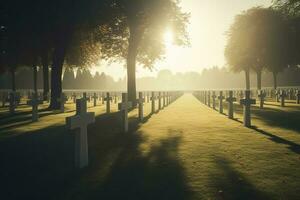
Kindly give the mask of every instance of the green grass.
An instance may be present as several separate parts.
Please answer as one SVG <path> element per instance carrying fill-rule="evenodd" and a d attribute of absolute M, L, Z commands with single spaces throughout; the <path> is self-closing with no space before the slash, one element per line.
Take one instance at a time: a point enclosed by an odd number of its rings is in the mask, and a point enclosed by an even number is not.
<path fill-rule="evenodd" d="M 253 110 L 253 128 L 244 128 L 241 123 L 241 107 L 235 104 L 235 120 L 231 120 L 202 104 L 188 93 L 158 113 L 147 117 L 143 123 L 138 123 L 136 109 L 130 113 L 130 133 L 125 134 L 120 131 L 118 112 L 103 116 L 104 106 L 88 109 L 97 113 L 96 123 L 89 127 L 89 148 L 90 166 L 80 171 L 73 168 L 73 145 L 74 139 L 71 132 L 64 127 L 64 118 L 73 114 L 74 104 L 68 104 L 69 113 L 61 114 L 46 113 L 37 123 L 30 123 L 30 113 L 22 112 L 27 108 L 22 108 L 17 116 L 8 116 L 0 111 L 0 156 L 2 161 L 0 167 L 1 175 L 0 179 L 3 199 L 108 199 L 300 199 L 300 128 L 298 122 L 300 118 L 300 107 L 292 104 L 286 108 L 282 108 L 277 105 L 268 105 L 263 111 L 256 107 Z M 150 104 L 146 104 L 145 115 L 150 115 Z M 22 119 L 28 117 L 25 125 Z M 22 124 L 14 124 L 15 120 Z M 117 111 L 114 105 L 113 111 Z"/>

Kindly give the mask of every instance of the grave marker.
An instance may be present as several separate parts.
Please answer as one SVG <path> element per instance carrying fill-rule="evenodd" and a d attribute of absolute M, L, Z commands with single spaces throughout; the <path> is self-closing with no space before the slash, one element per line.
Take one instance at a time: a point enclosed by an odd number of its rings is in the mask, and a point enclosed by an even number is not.
<path fill-rule="evenodd" d="M 32 120 L 33 122 L 37 122 L 38 120 L 39 115 L 38 114 L 38 105 L 43 103 L 43 101 L 42 100 L 38 100 L 37 93 L 35 93 L 32 95 L 32 99 L 28 101 L 27 100 L 27 105 L 33 106 L 32 107 Z"/>
<path fill-rule="evenodd" d="M 128 102 L 128 97 L 127 93 L 122 93 L 122 102 L 118 104 L 118 108 L 121 112 L 122 122 L 123 130 L 125 133 L 128 132 L 128 110 L 132 108 L 132 102 Z"/>
<path fill-rule="evenodd" d="M 152 106 L 151 107 L 151 112 L 152 114 L 155 113 L 155 103 L 156 97 L 155 96 L 155 92 L 152 92 L 151 97 L 151 102 Z"/>
<path fill-rule="evenodd" d="M 106 94 L 106 98 L 105 96 L 104 101 L 106 101 L 106 113 L 109 114 L 110 112 L 110 102 L 112 99 L 112 97 L 110 97 L 110 93 L 108 91 Z"/>
<path fill-rule="evenodd" d="M 284 107 L 285 106 L 285 102 L 286 92 L 283 90 L 281 90 L 280 93 L 280 99 L 281 107 Z"/>
<path fill-rule="evenodd" d="M 233 108 L 233 104 L 236 100 L 235 96 L 234 98 L 233 95 L 233 91 L 229 91 L 228 96 L 229 94 L 228 98 L 226 98 L 227 103 L 228 101 L 228 117 L 229 119 L 233 119 L 233 115 L 234 113 Z"/>
<path fill-rule="evenodd" d="M 223 95 L 223 91 L 220 91 L 219 94 L 218 98 L 219 100 L 219 113 L 221 113 L 222 115 L 223 111 L 223 100 L 225 97 Z"/>
<path fill-rule="evenodd" d="M 216 96 L 217 98 L 215 91 L 213 91 L 212 94 L 212 106 L 215 111 L 216 108 Z"/>
<path fill-rule="evenodd" d="M 258 95 L 260 103 L 260 107 L 262 110 L 264 106 L 264 102 L 265 100 L 266 94 L 263 90 L 259 90 L 258 93 Z"/>
<path fill-rule="evenodd" d="M 300 90 L 297 90 L 296 97 L 296 103 L 299 104 L 300 104 Z"/>
<path fill-rule="evenodd" d="M 256 100 L 255 99 L 251 99 L 250 96 L 250 92 L 251 91 L 247 90 L 245 92 L 245 98 L 240 100 L 240 104 L 243 105 L 243 123 L 245 127 L 251 127 L 251 106 L 252 104 L 256 104 Z"/>
<path fill-rule="evenodd" d="M 143 107 L 145 100 L 143 97 L 143 93 L 141 92 L 140 91 L 138 95 L 139 97 L 137 101 L 138 105 L 138 112 L 139 120 L 142 121 L 143 121 Z"/>
<path fill-rule="evenodd" d="M 66 120 L 67 127 L 72 130 L 75 130 L 75 166 L 78 168 L 82 168 L 88 166 L 88 146 L 87 127 L 88 125 L 95 122 L 95 114 L 93 113 L 88 113 L 87 110 L 87 103 L 86 99 L 81 98 L 83 99 L 77 99 L 76 102 L 76 115 L 71 117 L 67 117 Z"/>

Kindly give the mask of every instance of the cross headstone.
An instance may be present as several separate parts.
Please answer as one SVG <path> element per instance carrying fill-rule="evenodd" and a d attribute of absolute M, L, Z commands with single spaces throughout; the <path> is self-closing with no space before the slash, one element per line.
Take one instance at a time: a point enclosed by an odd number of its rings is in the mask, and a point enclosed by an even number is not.
<path fill-rule="evenodd" d="M 110 97 L 110 93 L 108 91 L 106 94 L 106 98 L 105 96 L 104 101 L 106 101 L 106 113 L 110 113 L 110 102 L 112 99 L 112 97 Z"/>
<path fill-rule="evenodd" d="M 56 100 L 60 103 L 60 110 L 63 114 L 64 113 L 65 107 L 64 106 L 67 100 L 67 98 L 64 93 L 61 93 L 60 97 Z"/>
<path fill-rule="evenodd" d="M 121 112 L 122 122 L 123 130 L 125 133 L 128 132 L 128 110 L 132 108 L 132 102 L 128 102 L 128 98 L 127 93 L 122 93 L 122 102 L 118 104 L 118 108 Z"/>
<path fill-rule="evenodd" d="M 297 90 L 296 97 L 296 103 L 299 104 L 300 104 L 300 90 Z"/>
<path fill-rule="evenodd" d="M 235 96 L 234 98 L 233 95 L 233 91 L 229 91 L 228 96 L 226 99 L 226 100 L 228 103 L 228 117 L 229 119 L 233 119 L 233 115 L 234 113 L 233 108 L 233 104 L 236 100 Z"/>
<path fill-rule="evenodd" d="M 264 103 L 266 95 L 266 94 L 263 90 L 259 90 L 258 92 L 258 96 L 260 103 L 260 108 L 262 109 L 264 107 Z"/>
<path fill-rule="evenodd" d="M 280 99 L 281 107 L 284 107 L 285 106 L 285 102 L 286 92 L 283 90 L 281 90 L 280 93 Z"/>
<path fill-rule="evenodd" d="M 87 112 L 87 102 L 86 100 L 82 98 L 83 99 L 77 99 L 76 102 L 76 115 L 69 117 L 66 118 L 66 123 L 68 128 L 72 130 L 75 130 L 75 166 L 78 168 L 82 168 L 88 166 L 88 146 L 87 127 L 88 125 L 95 122 L 95 113 Z"/>
<path fill-rule="evenodd" d="M 151 112 L 152 114 L 155 113 L 155 103 L 156 97 L 155 96 L 155 92 L 151 92 L 151 102 L 152 106 L 151 107 Z"/>
<path fill-rule="evenodd" d="M 33 122 L 37 122 L 38 120 L 38 105 L 43 103 L 43 101 L 38 99 L 37 94 L 38 93 L 34 93 L 32 96 L 32 99 L 28 101 L 27 100 L 27 105 L 31 105 L 32 107 L 32 120 Z"/>
<path fill-rule="evenodd" d="M 204 91 L 204 104 L 207 105 L 207 91 Z"/>
<path fill-rule="evenodd" d="M 73 103 L 76 103 L 76 97 L 77 99 L 76 93 L 73 93 L 72 97 L 73 101 Z"/>
<path fill-rule="evenodd" d="M 163 92 L 162 99 L 163 97 L 163 109 L 166 105 L 166 92 Z"/>
<path fill-rule="evenodd" d="M 137 101 L 138 105 L 138 112 L 139 120 L 142 121 L 143 121 L 143 107 L 145 100 L 143 97 L 143 93 L 141 92 L 140 91 L 138 95 L 139 97 Z"/>
<path fill-rule="evenodd" d="M 97 105 L 97 99 L 98 97 L 96 93 L 94 93 L 92 97 L 93 101 L 93 106 L 96 107 Z"/>
<path fill-rule="evenodd" d="M 245 127 L 251 127 L 251 106 L 252 104 L 256 104 L 256 100 L 255 99 L 251 99 L 250 96 L 250 92 L 251 91 L 247 90 L 245 92 L 245 98 L 240 100 L 240 104 L 243 105 L 243 123 Z"/>
<path fill-rule="evenodd" d="M 158 108 L 160 111 L 161 107 L 161 92 L 159 92 L 158 97 L 158 105 L 159 103 Z"/>
<path fill-rule="evenodd" d="M 280 98 L 280 92 L 281 91 L 277 90 L 275 92 L 275 98 L 276 102 L 279 102 Z"/>
<path fill-rule="evenodd" d="M 207 91 L 207 106 L 210 107 L 211 105 L 211 95 L 210 91 Z"/>
<path fill-rule="evenodd" d="M 102 102 L 103 105 L 105 102 L 105 93 L 103 91 L 101 96 Z"/>
<path fill-rule="evenodd" d="M 289 99 L 292 100 L 293 100 L 294 94 L 294 93 L 293 89 L 289 89 Z"/>
<path fill-rule="evenodd" d="M 219 94 L 218 98 L 219 100 L 219 113 L 223 113 L 223 100 L 225 97 L 223 95 L 223 91 L 220 91 Z"/>
<path fill-rule="evenodd" d="M 17 105 L 16 100 L 16 93 L 14 92 L 10 92 L 9 95 L 9 110 L 11 114 L 14 114 L 15 113 L 16 103 Z"/>
<path fill-rule="evenodd" d="M 216 96 L 217 98 L 215 91 L 213 91 L 212 94 L 212 105 L 213 109 L 216 109 Z"/>

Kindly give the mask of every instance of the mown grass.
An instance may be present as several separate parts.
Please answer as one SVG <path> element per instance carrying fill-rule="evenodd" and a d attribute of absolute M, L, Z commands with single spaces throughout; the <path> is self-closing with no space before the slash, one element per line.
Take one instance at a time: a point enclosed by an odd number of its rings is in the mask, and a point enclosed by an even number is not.
<path fill-rule="evenodd" d="M 158 113 L 150 116 L 150 104 L 146 104 L 145 112 L 146 118 L 142 124 L 138 122 L 136 109 L 130 113 L 130 132 L 126 134 L 121 132 L 118 113 L 103 115 L 105 106 L 88 109 L 97 113 L 96 123 L 89 127 L 89 150 L 90 166 L 80 171 L 73 168 L 73 134 L 64 127 L 64 118 L 75 113 L 71 112 L 64 114 L 51 114 L 43 116 L 39 122 L 26 124 L 15 127 L 12 125 L 14 117 L 0 119 L 0 156 L 2 161 L 0 166 L 2 195 L 5 199 L 18 199 L 22 198 L 41 199 L 217 199 L 300 199 L 300 159 L 299 150 L 300 138 L 298 125 L 292 124 L 288 125 L 289 120 L 299 119 L 298 106 L 284 109 L 275 107 L 262 110 L 255 108 L 253 112 L 254 116 L 253 127 L 249 129 L 242 126 L 241 121 L 241 108 L 236 104 L 236 120 L 231 120 L 202 104 L 188 93 Z M 71 111 L 75 108 L 70 103 L 68 110 Z"/>

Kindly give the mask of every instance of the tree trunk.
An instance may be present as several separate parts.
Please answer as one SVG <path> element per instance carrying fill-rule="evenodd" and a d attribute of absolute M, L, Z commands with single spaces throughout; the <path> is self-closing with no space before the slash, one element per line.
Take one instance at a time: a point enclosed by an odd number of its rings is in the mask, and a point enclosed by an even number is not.
<path fill-rule="evenodd" d="M 12 70 L 11 68 L 11 79 L 12 83 L 11 81 L 12 91 L 15 92 L 16 92 L 16 86 L 15 75 L 15 71 L 16 71 L 14 67 Z"/>
<path fill-rule="evenodd" d="M 48 58 L 47 54 L 45 54 L 43 55 L 41 61 L 42 59 L 43 73 L 43 100 L 45 100 L 45 102 L 48 98 L 49 90 L 49 73 Z"/>
<path fill-rule="evenodd" d="M 245 70 L 245 76 L 246 86 L 246 90 L 250 90 L 250 69 L 248 68 L 246 69 Z"/>
<path fill-rule="evenodd" d="M 137 104 L 136 99 L 136 61 L 138 46 L 139 40 L 140 42 L 140 37 L 141 33 L 139 33 L 137 29 L 132 28 L 130 32 L 129 45 L 128 49 L 127 62 L 127 87 L 128 97 L 128 101 L 131 101 L 133 105 L 133 107 L 136 107 Z"/>
<path fill-rule="evenodd" d="M 261 90 L 261 86 L 262 76 L 262 71 L 260 70 L 258 71 L 257 72 L 257 90 Z"/>
<path fill-rule="evenodd" d="M 67 43 L 65 42 L 63 42 L 55 48 L 53 55 L 53 64 L 51 72 L 51 100 L 49 108 L 52 109 L 59 109 L 60 107 L 60 103 L 58 102 L 58 98 L 59 98 L 62 92 L 62 73 L 63 65 L 66 53 Z"/>
<path fill-rule="evenodd" d="M 277 73 L 275 72 L 273 72 L 273 76 L 274 86 L 275 91 L 277 88 Z"/>

